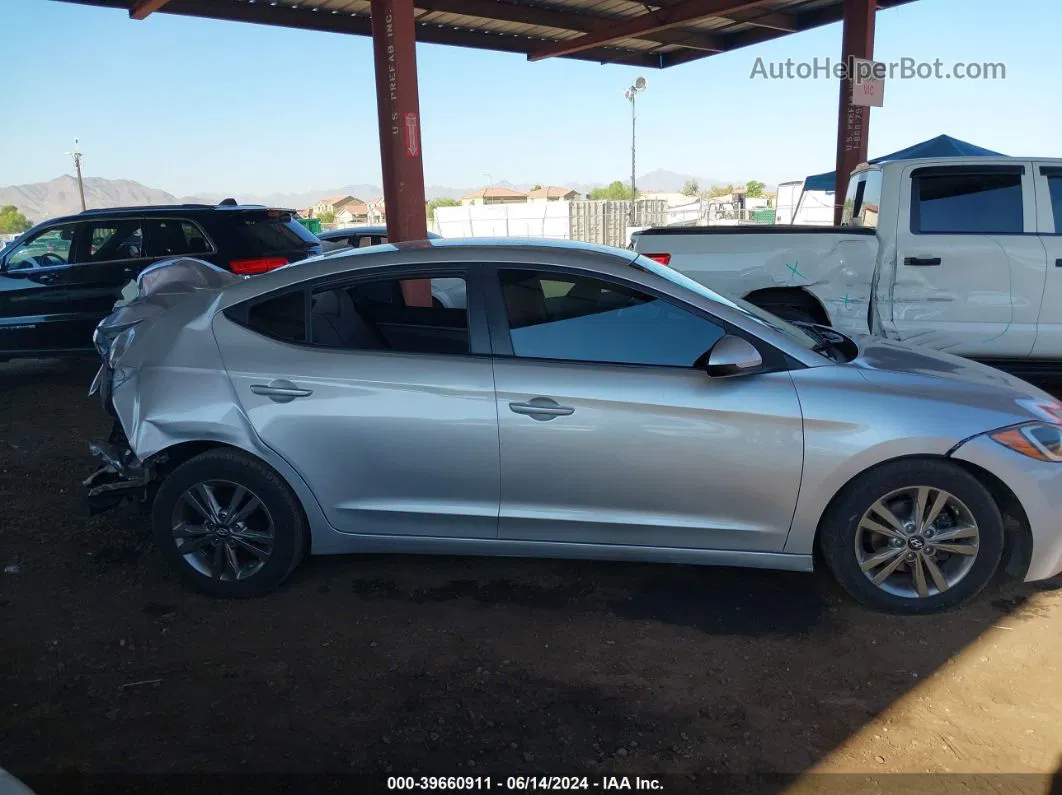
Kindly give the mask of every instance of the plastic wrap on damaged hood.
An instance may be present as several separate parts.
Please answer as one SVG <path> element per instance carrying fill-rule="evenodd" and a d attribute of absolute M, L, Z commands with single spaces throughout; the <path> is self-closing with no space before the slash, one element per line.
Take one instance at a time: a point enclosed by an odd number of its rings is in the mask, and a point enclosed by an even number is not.
<path fill-rule="evenodd" d="M 124 331 L 170 307 L 183 296 L 203 290 L 216 290 L 241 280 L 239 276 L 205 261 L 187 257 L 179 257 L 158 262 L 141 272 L 132 287 L 130 299 L 119 304 L 111 314 L 98 324 L 94 340 L 98 352 L 105 360 L 115 338 Z"/>

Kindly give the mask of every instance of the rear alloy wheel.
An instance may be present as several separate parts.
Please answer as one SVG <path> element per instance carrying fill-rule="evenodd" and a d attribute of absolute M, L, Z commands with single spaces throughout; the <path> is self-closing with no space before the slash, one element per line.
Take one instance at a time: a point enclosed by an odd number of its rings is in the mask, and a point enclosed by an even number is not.
<path fill-rule="evenodd" d="M 938 612 L 966 601 L 988 584 L 998 567 L 1003 547 L 1003 527 L 999 511 L 987 490 L 971 475 L 950 462 L 928 460 L 899 462 L 878 468 L 849 485 L 824 519 L 821 542 L 825 560 L 843 587 L 862 604 L 888 612 L 922 614 Z"/>
<path fill-rule="evenodd" d="M 197 590 L 212 596 L 242 597 L 266 594 L 280 585 L 301 559 L 306 532 L 303 514 L 293 494 L 277 473 L 256 459 L 237 451 L 218 450 L 205 453 L 184 463 L 162 482 L 154 503 L 153 520 L 156 543 L 183 580 Z"/>
<path fill-rule="evenodd" d="M 237 581 L 251 577 L 267 563 L 274 551 L 275 525 L 271 515 L 260 498 L 244 486 L 224 481 L 204 481 L 195 484 L 183 493 L 175 506 L 171 523 L 172 534 L 179 553 L 190 566 L 201 574 L 222 581 Z"/>

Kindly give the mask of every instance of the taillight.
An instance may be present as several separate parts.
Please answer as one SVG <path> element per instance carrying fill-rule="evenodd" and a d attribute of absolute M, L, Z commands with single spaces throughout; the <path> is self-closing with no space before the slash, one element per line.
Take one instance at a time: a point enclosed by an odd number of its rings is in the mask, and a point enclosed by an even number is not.
<path fill-rule="evenodd" d="M 671 257 L 670 253 L 648 253 L 644 255 L 652 260 L 664 265 L 669 265 Z"/>
<path fill-rule="evenodd" d="M 230 267 L 233 273 L 240 275 L 251 275 L 264 273 L 289 264 L 286 258 L 280 257 L 268 257 L 264 258 L 234 259 L 230 263 Z"/>

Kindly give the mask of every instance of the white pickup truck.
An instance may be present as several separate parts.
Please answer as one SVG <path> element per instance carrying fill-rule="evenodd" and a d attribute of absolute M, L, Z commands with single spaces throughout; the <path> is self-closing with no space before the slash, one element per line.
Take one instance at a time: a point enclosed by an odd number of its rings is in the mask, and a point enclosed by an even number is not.
<path fill-rule="evenodd" d="M 784 318 L 826 324 L 846 333 L 870 333 L 986 361 L 1019 373 L 1054 372 L 1062 363 L 1062 161 L 995 157 L 894 160 L 858 169 L 851 178 L 841 227 L 754 226 L 722 227 L 669 227 L 644 230 L 634 236 L 634 248 L 723 293 L 741 297 Z"/>

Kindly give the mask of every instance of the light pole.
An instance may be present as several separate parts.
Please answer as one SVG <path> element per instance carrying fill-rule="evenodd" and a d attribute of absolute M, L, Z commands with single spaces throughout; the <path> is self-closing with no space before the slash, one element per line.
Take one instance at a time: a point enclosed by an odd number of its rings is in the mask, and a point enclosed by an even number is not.
<path fill-rule="evenodd" d="M 631 171 L 631 198 L 629 218 L 629 226 L 636 226 L 635 202 L 636 196 L 636 95 L 647 90 L 647 82 L 644 77 L 638 76 L 624 94 L 627 100 L 631 103 L 632 115 Z"/>
<path fill-rule="evenodd" d="M 65 154 L 72 156 L 76 171 L 82 211 L 87 210 L 84 195 L 81 167 L 82 152 L 78 149 L 78 139 L 75 139 L 75 146 L 74 151 Z"/>

